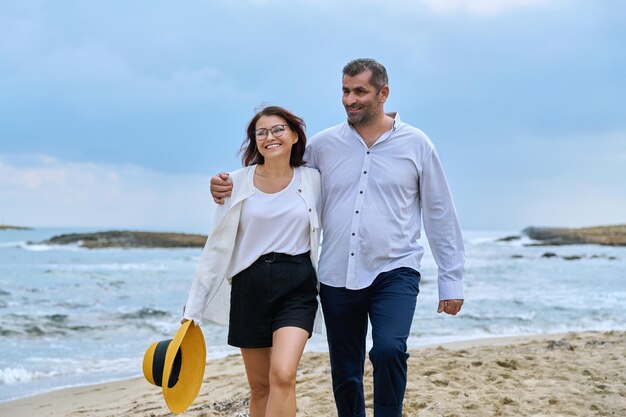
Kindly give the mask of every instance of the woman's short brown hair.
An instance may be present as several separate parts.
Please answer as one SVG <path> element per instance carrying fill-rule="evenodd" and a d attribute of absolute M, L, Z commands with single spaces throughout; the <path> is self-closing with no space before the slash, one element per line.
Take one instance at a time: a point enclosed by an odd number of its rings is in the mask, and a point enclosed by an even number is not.
<path fill-rule="evenodd" d="M 291 130 L 296 133 L 298 140 L 292 147 L 291 151 L 290 164 L 293 168 L 306 164 L 303 159 L 306 146 L 306 135 L 305 131 L 306 127 L 305 123 L 302 118 L 295 115 L 286 109 L 278 106 L 267 106 L 255 114 L 248 124 L 246 132 L 247 136 L 242 145 L 242 161 L 244 166 L 264 163 L 264 158 L 258 150 L 255 131 L 258 119 L 264 116 L 277 116 L 283 118 Z"/>

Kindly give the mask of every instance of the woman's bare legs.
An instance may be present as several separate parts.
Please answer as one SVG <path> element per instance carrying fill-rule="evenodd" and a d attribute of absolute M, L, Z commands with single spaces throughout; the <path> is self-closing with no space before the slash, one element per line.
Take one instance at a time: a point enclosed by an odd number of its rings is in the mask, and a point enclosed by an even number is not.
<path fill-rule="evenodd" d="M 250 390 L 250 417 L 296 417 L 296 399 L 295 390 L 297 369 L 309 334 L 306 330 L 296 327 L 284 327 L 275 331 L 273 335 L 273 348 L 267 348 L 241 349 Z"/>
<path fill-rule="evenodd" d="M 264 417 L 270 391 L 270 383 L 269 379 L 271 354 L 272 348 L 241 348 L 242 355 L 250 388 L 250 417 Z"/>
<path fill-rule="evenodd" d="M 273 346 L 271 350 L 271 357 L 269 377 L 270 385 L 270 392 L 265 415 L 275 417 L 296 417 L 296 390 L 295 392 L 297 370 L 304 348 L 310 334 L 304 329 L 296 327 L 284 327 L 275 331 L 273 335 Z"/>

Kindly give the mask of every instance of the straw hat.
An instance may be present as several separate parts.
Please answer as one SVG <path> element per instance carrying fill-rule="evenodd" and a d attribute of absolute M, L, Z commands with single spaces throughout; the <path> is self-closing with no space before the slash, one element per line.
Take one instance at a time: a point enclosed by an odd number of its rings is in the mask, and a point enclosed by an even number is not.
<path fill-rule="evenodd" d="M 144 354 L 143 365 L 143 372 L 145 377 L 151 384 L 162 387 L 163 395 L 168 408 L 175 414 L 182 413 L 192 404 L 200 389 L 204 374 L 206 363 L 206 348 L 203 334 L 199 326 L 192 325 L 193 321 L 186 321 L 179 329 L 173 339 L 156 342 L 150 345 Z M 164 385 L 162 381 L 170 381 Z"/>

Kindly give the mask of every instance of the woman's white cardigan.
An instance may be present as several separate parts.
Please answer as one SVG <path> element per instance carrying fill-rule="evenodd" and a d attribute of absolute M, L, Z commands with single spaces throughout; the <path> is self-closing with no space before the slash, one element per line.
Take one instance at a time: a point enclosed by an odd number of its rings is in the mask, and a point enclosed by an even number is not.
<path fill-rule="evenodd" d="M 255 193 L 253 182 L 254 172 L 254 166 L 249 166 L 230 173 L 233 184 L 232 196 L 225 199 L 224 204 L 217 207 L 214 220 L 214 227 L 205 244 L 194 278 L 185 308 L 184 318 L 198 323 L 202 319 L 221 324 L 228 325 L 230 305 L 230 279 L 227 275 L 234 250 L 243 201 Z M 322 205 L 320 173 L 315 169 L 304 167 L 298 167 L 300 174 L 300 183 L 298 187 L 298 193 L 303 199 L 309 212 L 310 230 L 311 261 L 316 271 L 319 251 L 321 224 L 319 217 Z M 319 333 L 321 323 L 319 310 L 314 330 Z"/>

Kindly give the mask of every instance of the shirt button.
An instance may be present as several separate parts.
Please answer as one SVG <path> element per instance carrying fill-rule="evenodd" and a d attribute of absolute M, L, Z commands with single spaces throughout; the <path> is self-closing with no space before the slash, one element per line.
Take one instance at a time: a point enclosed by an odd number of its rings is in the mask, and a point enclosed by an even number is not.
<path fill-rule="evenodd" d="M 364 174 L 367 174 L 367 171 L 363 171 Z"/>
<path fill-rule="evenodd" d="M 370 153 L 370 151 L 367 151 L 368 156 Z"/>
<path fill-rule="evenodd" d="M 354 253 L 351 253 L 351 256 L 354 256 Z"/>
<path fill-rule="evenodd" d="M 352 233 L 352 236 L 355 236 L 355 233 Z"/>
<path fill-rule="evenodd" d="M 309 208 L 309 212 L 312 212 L 312 210 L 313 209 Z"/>
<path fill-rule="evenodd" d="M 356 210 L 356 214 L 360 213 L 359 212 L 359 210 Z"/>
<path fill-rule="evenodd" d="M 363 194 L 363 191 L 360 191 L 360 194 Z"/>
<path fill-rule="evenodd" d="M 300 189 L 298 189 L 298 192 L 300 193 L 303 191 Z"/>

